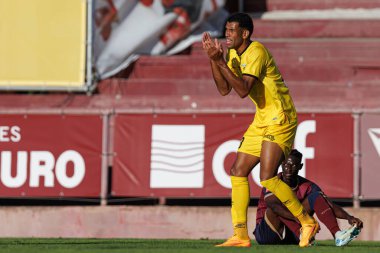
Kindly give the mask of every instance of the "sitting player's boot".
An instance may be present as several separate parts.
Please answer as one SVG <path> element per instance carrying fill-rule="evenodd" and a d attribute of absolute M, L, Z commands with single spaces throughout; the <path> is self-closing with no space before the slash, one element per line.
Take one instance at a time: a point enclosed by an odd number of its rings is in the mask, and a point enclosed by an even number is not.
<path fill-rule="evenodd" d="M 249 239 L 241 239 L 236 235 L 234 235 L 221 244 L 215 245 L 215 247 L 251 247 L 251 240 Z"/>
<path fill-rule="evenodd" d="M 346 245 L 358 236 L 361 231 L 360 229 L 355 226 L 357 225 L 354 225 L 349 228 L 348 229 L 336 232 L 335 237 L 335 242 L 336 246 L 342 246 Z"/>
<path fill-rule="evenodd" d="M 314 223 L 302 225 L 300 239 L 299 246 L 302 247 L 307 247 L 312 245 L 315 239 L 315 235 L 316 235 L 320 228 L 318 223 L 313 217 Z"/>

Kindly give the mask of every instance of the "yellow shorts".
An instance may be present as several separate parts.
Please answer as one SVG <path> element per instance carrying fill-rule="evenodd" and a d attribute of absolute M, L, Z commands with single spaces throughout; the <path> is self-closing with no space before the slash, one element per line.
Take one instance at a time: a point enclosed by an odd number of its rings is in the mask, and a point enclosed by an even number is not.
<path fill-rule="evenodd" d="M 239 147 L 237 152 L 241 152 L 253 155 L 253 156 L 260 157 L 262 144 L 263 141 L 268 141 L 276 143 L 281 147 L 286 158 L 288 156 L 292 148 L 293 143 L 295 138 L 297 127 L 297 122 L 293 123 L 287 123 L 280 125 L 273 125 L 262 127 L 257 127 L 252 123 L 247 130 L 244 135 L 242 139 Z"/>

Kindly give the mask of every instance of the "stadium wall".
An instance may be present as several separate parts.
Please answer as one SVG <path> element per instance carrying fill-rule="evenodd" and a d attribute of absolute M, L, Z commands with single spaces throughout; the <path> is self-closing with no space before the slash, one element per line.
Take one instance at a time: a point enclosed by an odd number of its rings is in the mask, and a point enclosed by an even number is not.
<path fill-rule="evenodd" d="M 17 114 L 3 115 L 2 120 L 0 144 L 1 151 L 0 198 L 101 198 L 104 205 L 109 197 L 132 197 L 229 198 L 231 187 L 227 170 L 233 163 L 235 153 L 246 127 L 252 121 L 252 113 L 197 111 L 190 113 L 177 112 L 173 113 L 142 113 L 130 111 L 113 114 L 71 114 L 67 112 L 63 114 Z M 361 113 L 317 113 L 299 113 L 299 123 L 295 147 L 304 154 L 303 161 L 304 167 L 300 174 L 319 184 L 328 196 L 335 198 L 352 199 L 358 208 L 360 200 L 379 200 L 380 196 L 376 186 L 380 177 L 377 166 L 379 157 L 379 114 Z M 251 196 L 258 196 L 260 192 L 258 173 L 260 169 L 255 169 L 251 179 Z"/>
<path fill-rule="evenodd" d="M 105 238 L 157 238 L 164 239 L 168 238 L 199 239 L 222 239 L 227 237 L 232 233 L 230 222 L 230 207 L 186 207 L 164 206 L 90 206 L 84 207 L 0 207 L 0 237 L 36 237 Z M 362 208 L 358 209 L 349 208 L 345 209 L 356 217 L 360 217 L 364 223 L 364 228 L 358 239 L 380 241 L 380 208 Z M 249 233 L 251 234 L 254 228 L 256 207 L 249 208 Z M 331 235 L 323 224 L 321 230 L 317 236 L 317 240 L 333 239 Z M 345 228 L 349 224 L 340 222 L 341 228 Z"/>

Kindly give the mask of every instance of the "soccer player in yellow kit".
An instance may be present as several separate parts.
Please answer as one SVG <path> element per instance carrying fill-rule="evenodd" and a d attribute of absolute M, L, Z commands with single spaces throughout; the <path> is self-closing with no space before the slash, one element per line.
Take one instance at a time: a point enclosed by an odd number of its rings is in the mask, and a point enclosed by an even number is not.
<path fill-rule="evenodd" d="M 224 60 L 222 44 L 216 39 L 212 40 L 208 32 L 203 34 L 202 45 L 210 60 L 213 77 L 218 91 L 224 96 L 230 93 L 232 89 L 242 98 L 249 97 L 256 106 L 256 112 L 254 120 L 245 133 L 237 153 L 236 159 L 230 171 L 232 187 L 231 203 L 232 201 L 231 213 L 234 232 L 233 236 L 217 246 L 222 247 L 250 247 L 251 243 L 247 228 L 247 212 L 250 200 L 248 176 L 254 167 L 260 162 L 260 178 L 261 184 L 274 194 L 302 224 L 300 247 L 306 247 L 310 245 L 319 229 L 317 221 L 307 213 L 289 186 L 282 181 L 276 176 L 279 166 L 291 150 L 296 133 L 297 123 L 296 111 L 288 89 L 270 52 L 261 43 L 250 40 L 253 30 L 252 18 L 244 13 L 238 13 L 230 16 L 227 20 L 225 28 L 226 44 L 228 51 Z"/>

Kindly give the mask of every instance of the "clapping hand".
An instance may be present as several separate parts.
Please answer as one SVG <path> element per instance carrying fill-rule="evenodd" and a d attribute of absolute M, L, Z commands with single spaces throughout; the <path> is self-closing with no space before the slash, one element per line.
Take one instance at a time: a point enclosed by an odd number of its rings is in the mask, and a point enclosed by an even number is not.
<path fill-rule="evenodd" d="M 202 45 L 204 50 L 207 54 L 210 59 L 214 61 L 218 61 L 223 59 L 223 48 L 221 43 L 215 38 L 215 40 L 213 41 L 209 33 L 205 32 L 206 33 L 203 33 L 202 41 Z"/>

